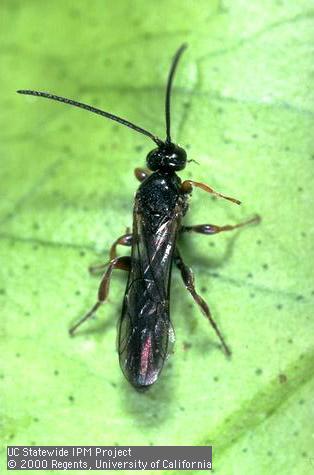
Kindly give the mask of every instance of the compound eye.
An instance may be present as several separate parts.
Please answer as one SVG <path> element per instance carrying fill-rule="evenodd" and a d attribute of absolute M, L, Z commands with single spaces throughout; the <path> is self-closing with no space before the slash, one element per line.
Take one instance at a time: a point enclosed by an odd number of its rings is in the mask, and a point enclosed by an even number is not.
<path fill-rule="evenodd" d="M 170 160 L 170 162 L 173 168 L 177 171 L 184 169 L 186 165 L 187 157 L 186 151 L 182 148 L 181 147 L 177 147 Z"/>
<path fill-rule="evenodd" d="M 154 149 L 148 153 L 146 160 L 148 168 L 153 171 L 157 171 L 159 169 L 161 161 L 160 152 L 158 148 L 157 148 L 155 149 Z"/>

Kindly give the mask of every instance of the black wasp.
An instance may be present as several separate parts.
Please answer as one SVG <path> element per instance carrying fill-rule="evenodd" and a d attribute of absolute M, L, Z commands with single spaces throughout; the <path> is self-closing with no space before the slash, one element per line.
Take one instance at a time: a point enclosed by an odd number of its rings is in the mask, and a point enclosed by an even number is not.
<path fill-rule="evenodd" d="M 209 235 L 232 230 L 253 222 L 257 222 L 259 218 L 255 217 L 241 224 L 220 226 L 209 224 L 182 226 L 181 221 L 188 208 L 188 199 L 193 187 L 198 187 L 209 193 L 240 205 L 240 201 L 217 192 L 205 184 L 189 180 L 182 181 L 176 173 L 184 169 L 188 161 L 186 151 L 171 140 L 170 127 L 170 101 L 173 78 L 179 60 L 187 45 L 182 45 L 174 56 L 168 77 L 165 103 L 166 137 L 164 141 L 146 130 L 120 117 L 82 103 L 48 93 L 29 90 L 19 90 L 18 93 L 42 97 L 85 109 L 115 121 L 151 138 L 158 146 L 148 153 L 146 160 L 148 169 L 135 168 L 135 176 L 141 183 L 135 197 L 132 233 L 127 233 L 117 239 L 111 247 L 109 263 L 91 268 L 91 273 L 104 272 L 99 288 L 97 302 L 70 330 L 71 335 L 85 321 L 90 318 L 107 299 L 111 275 L 114 269 L 121 269 L 128 272 L 128 279 L 118 331 L 118 346 L 120 365 L 127 380 L 137 389 L 145 389 L 152 385 L 159 376 L 170 349 L 170 345 L 174 340 L 174 333 L 169 314 L 170 279 L 173 262 L 179 269 L 186 287 L 211 324 L 220 340 L 226 356 L 232 354 L 212 316 L 208 306 L 195 289 L 193 274 L 190 268 L 184 263 L 177 245 L 177 239 L 180 233 L 193 232 Z M 131 256 L 117 257 L 116 250 L 117 245 L 132 246 Z"/>

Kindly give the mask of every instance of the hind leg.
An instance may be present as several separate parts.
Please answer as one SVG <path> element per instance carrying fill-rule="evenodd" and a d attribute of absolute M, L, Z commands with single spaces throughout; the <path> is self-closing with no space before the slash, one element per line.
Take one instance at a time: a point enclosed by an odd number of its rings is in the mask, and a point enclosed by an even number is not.
<path fill-rule="evenodd" d="M 175 262 L 181 273 L 182 278 L 185 285 L 187 289 L 190 293 L 202 312 L 206 317 L 209 321 L 213 328 L 217 336 L 220 340 L 223 347 L 224 351 L 227 356 L 231 356 L 231 351 L 225 341 L 215 321 L 212 316 L 209 308 L 207 304 L 204 300 L 196 291 L 194 281 L 194 276 L 192 271 L 184 262 L 179 252 L 178 248 L 176 248 L 174 258 Z"/>

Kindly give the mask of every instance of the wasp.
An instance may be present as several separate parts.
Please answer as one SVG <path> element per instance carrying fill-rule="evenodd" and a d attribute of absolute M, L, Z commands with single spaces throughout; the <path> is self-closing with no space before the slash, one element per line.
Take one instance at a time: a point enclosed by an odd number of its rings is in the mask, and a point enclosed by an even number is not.
<path fill-rule="evenodd" d="M 118 349 L 120 365 L 127 380 L 138 390 L 148 389 L 159 377 L 174 341 L 174 332 L 170 317 L 169 303 L 171 276 L 173 264 L 180 270 L 183 282 L 202 312 L 207 318 L 220 341 L 226 355 L 230 356 L 231 352 L 205 301 L 196 291 L 192 270 L 185 264 L 177 244 L 179 235 L 193 232 L 208 235 L 212 235 L 236 229 L 259 220 L 258 216 L 238 224 L 221 226 L 210 224 L 188 226 L 182 225 L 182 220 L 188 209 L 188 200 L 195 186 L 217 197 L 239 204 L 239 200 L 222 194 L 205 184 L 191 180 L 181 180 L 177 173 L 183 170 L 189 161 L 185 150 L 171 140 L 171 93 L 174 76 L 180 57 L 188 45 L 184 44 L 177 50 L 172 61 L 167 81 L 165 103 L 166 139 L 162 140 L 150 132 L 118 116 L 80 102 L 45 92 L 19 89 L 18 93 L 45 98 L 81 108 L 117 122 L 152 139 L 156 146 L 146 157 L 147 168 L 135 168 L 135 176 L 141 183 L 135 195 L 132 232 L 128 232 L 117 239 L 110 249 L 110 261 L 106 264 L 89 268 L 92 273 L 101 272 L 102 276 L 99 288 L 97 302 L 69 331 L 72 336 L 80 325 L 94 315 L 108 297 L 110 281 L 113 271 L 119 269 L 126 271 L 128 276 L 121 317 L 118 323 Z M 117 257 L 117 245 L 131 246 L 131 256 Z"/>

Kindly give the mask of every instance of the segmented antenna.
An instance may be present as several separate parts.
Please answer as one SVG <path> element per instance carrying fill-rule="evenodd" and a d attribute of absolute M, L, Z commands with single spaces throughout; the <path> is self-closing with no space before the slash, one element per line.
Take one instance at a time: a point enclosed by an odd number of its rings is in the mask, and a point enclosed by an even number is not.
<path fill-rule="evenodd" d="M 102 110 L 80 102 L 59 96 L 52 94 L 44 92 L 29 90 L 18 90 L 17 93 L 21 94 L 41 97 L 53 100 L 80 108 L 84 109 L 112 120 L 117 122 L 130 128 L 140 133 L 149 137 L 159 146 L 163 144 L 163 141 L 148 131 L 122 118 Z"/>
<path fill-rule="evenodd" d="M 187 44 L 182 44 L 175 54 L 173 59 L 172 62 L 168 77 L 166 93 L 165 106 L 166 129 L 166 143 L 171 143 L 170 124 L 171 120 L 170 113 L 170 107 L 171 91 L 173 79 L 180 57 L 187 47 Z"/>

